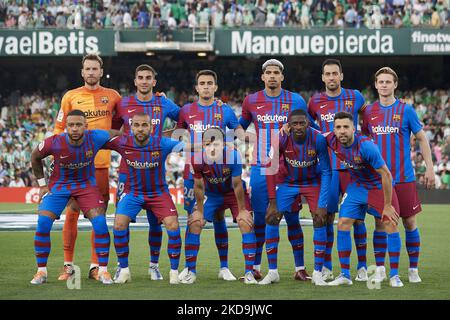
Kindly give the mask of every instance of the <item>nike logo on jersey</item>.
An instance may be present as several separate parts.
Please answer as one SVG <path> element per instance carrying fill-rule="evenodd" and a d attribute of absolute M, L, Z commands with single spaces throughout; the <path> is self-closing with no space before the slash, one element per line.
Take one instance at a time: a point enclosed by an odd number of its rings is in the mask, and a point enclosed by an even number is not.
<path fill-rule="evenodd" d="M 194 116 L 189 116 L 189 119 L 196 117 L 198 115 L 192 115 Z"/>
<path fill-rule="evenodd" d="M 177 210 L 175 209 L 170 209 L 171 212 L 175 212 Z"/>
<path fill-rule="evenodd" d="M 371 119 L 372 121 L 378 118 L 378 116 L 376 117 L 371 117 Z"/>
<path fill-rule="evenodd" d="M 128 113 L 134 112 L 136 109 L 130 109 L 132 110 L 127 110 Z"/>
<path fill-rule="evenodd" d="M 133 153 L 133 151 L 125 151 L 126 156 L 127 155 Z"/>
<path fill-rule="evenodd" d="M 419 206 L 420 205 L 417 205 L 413 207 L 413 210 L 417 209 Z"/>
<path fill-rule="evenodd" d="M 265 107 L 266 106 L 257 106 L 257 108 L 258 110 Z"/>
<path fill-rule="evenodd" d="M 98 204 L 103 204 L 105 202 L 102 200 L 97 201 L 100 203 Z"/>
<path fill-rule="evenodd" d="M 290 150 L 286 150 L 285 153 L 293 153 L 295 151 Z"/>
<path fill-rule="evenodd" d="M 322 109 L 326 107 L 328 105 L 324 104 L 326 105 L 322 105 L 318 108 Z"/>
<path fill-rule="evenodd" d="M 62 156 L 61 154 L 60 159 L 64 159 L 68 157 L 69 157 L 69 155 L 65 156 Z"/>
<path fill-rule="evenodd" d="M 77 101 L 77 104 L 81 104 L 85 102 L 84 101 Z"/>

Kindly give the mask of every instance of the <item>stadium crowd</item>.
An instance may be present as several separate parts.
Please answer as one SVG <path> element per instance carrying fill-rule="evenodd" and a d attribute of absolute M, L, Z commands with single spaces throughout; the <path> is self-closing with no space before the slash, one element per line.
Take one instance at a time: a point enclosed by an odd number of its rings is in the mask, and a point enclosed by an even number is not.
<path fill-rule="evenodd" d="M 0 98 L 0 186 L 5 187 L 38 186 L 32 173 L 30 163 L 31 151 L 45 138 L 52 135 L 53 127 L 60 105 L 61 95 L 48 96 L 38 91 L 31 94 L 22 94 L 17 90 L 6 96 Z M 436 179 L 436 189 L 450 189 L 450 90 L 439 89 L 434 91 L 424 88 L 417 91 L 397 92 L 397 96 L 414 105 L 419 118 L 423 122 L 425 132 L 431 147 Z M 172 153 L 167 161 L 167 182 L 170 187 L 181 187 L 183 183 L 182 174 L 184 167 L 184 158 L 179 154 Z M 239 118 L 241 111 L 241 102 L 250 89 L 243 89 L 239 91 L 228 92 L 224 90 L 219 96 L 222 100 L 230 105 Z M 423 179 L 425 171 L 425 164 L 417 144 L 411 153 L 417 179 L 419 182 Z M 194 100 L 195 96 L 189 94 L 185 91 L 177 92 L 173 87 L 165 94 L 180 106 Z M 116 187 L 119 163 L 120 159 L 118 154 L 113 153 L 112 163 L 110 171 L 110 183 L 112 187 Z M 372 89 L 368 87 L 362 91 L 367 103 L 373 102 L 375 98 Z M 312 91 L 299 92 L 307 101 L 316 92 Z M 244 167 L 243 180 L 248 182 L 249 178 L 248 168 Z M 126 95 L 130 92 L 121 92 L 122 95 Z"/>
<path fill-rule="evenodd" d="M 0 28 L 9 28 L 26 29 L 37 28 L 80 29 L 96 29 L 111 28 L 115 29 L 144 28 L 158 28 L 164 25 L 170 29 L 181 28 L 203 28 L 208 25 L 214 28 L 224 28 L 253 26 L 260 27 L 273 27 L 294 26 L 306 29 L 312 27 L 341 27 L 355 28 L 408 27 L 425 26 L 437 28 L 448 26 L 448 16 L 449 0 L 288 0 L 137 0 L 133 1 L 109 0 L 0 0 Z"/>

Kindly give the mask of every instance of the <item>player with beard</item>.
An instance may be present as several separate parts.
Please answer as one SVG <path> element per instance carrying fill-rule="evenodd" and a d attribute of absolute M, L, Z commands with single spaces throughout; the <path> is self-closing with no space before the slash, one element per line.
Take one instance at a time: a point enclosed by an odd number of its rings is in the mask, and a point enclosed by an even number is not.
<path fill-rule="evenodd" d="M 84 81 L 84 85 L 78 88 L 69 91 L 62 97 L 61 107 L 56 120 L 54 134 L 59 134 L 65 131 L 67 114 L 72 110 L 77 109 L 83 111 L 86 116 L 87 125 L 89 130 L 98 129 L 108 130 L 112 128 L 112 120 L 120 101 L 120 96 L 117 91 L 100 85 L 100 81 L 103 75 L 103 62 L 100 56 L 93 54 L 88 54 L 82 58 L 82 64 L 81 75 Z M 74 251 L 77 234 L 77 225 L 79 214 L 79 207 L 76 201 L 70 200 L 66 212 L 66 218 L 63 229 L 64 257 L 64 265 L 63 270 L 58 279 L 64 281 L 74 274 L 73 263 Z M 95 160 L 95 176 L 98 187 L 103 197 L 106 210 L 109 200 L 109 170 L 111 154 L 109 150 L 100 150 Z M 94 231 L 91 236 L 92 247 L 91 252 L 91 263 L 89 273 L 89 278 L 99 280 L 98 274 L 99 268 L 94 246 Z"/>
<path fill-rule="evenodd" d="M 123 125 L 123 133 L 131 135 L 132 118 L 135 114 L 144 113 L 149 115 L 152 129 L 151 136 L 160 138 L 164 135 L 163 129 L 164 121 L 168 118 L 177 121 L 179 116 L 180 108 L 172 101 L 164 96 L 154 93 L 153 90 L 157 82 L 156 78 L 157 73 L 151 65 L 141 64 L 135 70 L 135 74 L 134 83 L 136 87 L 136 93 L 122 98 L 113 121 L 113 128 L 118 129 Z M 149 229 L 148 240 L 150 251 L 150 259 L 148 271 L 151 280 L 164 280 L 159 269 L 159 257 L 162 238 L 162 228 L 156 217 L 154 212 L 147 210 L 147 217 L 149 224 Z M 119 171 L 119 177 L 117 193 L 117 200 L 121 197 L 127 176 L 128 169 L 126 164 L 122 158 Z"/>
<path fill-rule="evenodd" d="M 95 235 L 94 240 L 94 246 L 99 264 L 98 280 L 105 284 L 113 284 L 111 277 L 107 270 L 109 254 L 110 238 L 105 216 L 105 203 L 96 183 L 94 159 L 102 146 L 110 139 L 120 132 L 113 130 L 108 131 L 102 130 L 87 130 L 86 116 L 82 110 L 72 110 L 67 115 L 65 120 L 67 132 L 50 137 L 44 140 L 32 153 L 32 167 L 40 188 L 40 199 L 38 223 L 35 238 L 35 253 L 38 267 L 38 271 L 32 280 L 31 284 L 41 284 L 47 282 L 47 262 L 51 247 L 50 233 L 54 220 L 59 218 L 63 210 L 71 198 L 75 199 L 84 213 L 85 217 L 91 221 Z M 51 154 L 54 158 L 54 169 L 49 179 L 48 185 L 44 177 L 42 160 Z"/>

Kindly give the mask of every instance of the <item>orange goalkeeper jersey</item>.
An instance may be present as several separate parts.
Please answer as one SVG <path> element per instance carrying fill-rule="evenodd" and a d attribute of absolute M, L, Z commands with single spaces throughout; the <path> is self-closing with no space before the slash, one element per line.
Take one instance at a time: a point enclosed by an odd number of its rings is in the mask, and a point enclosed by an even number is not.
<path fill-rule="evenodd" d="M 77 108 L 85 113 L 88 126 L 88 129 L 97 129 L 110 130 L 112 125 L 112 119 L 119 105 L 121 97 L 117 91 L 100 86 L 94 90 L 90 90 L 83 86 L 69 91 L 63 96 L 60 110 L 55 125 L 54 134 L 59 134 L 65 131 L 67 113 Z M 95 159 L 95 168 L 109 168 L 111 159 L 111 152 L 108 150 L 100 150 Z"/>

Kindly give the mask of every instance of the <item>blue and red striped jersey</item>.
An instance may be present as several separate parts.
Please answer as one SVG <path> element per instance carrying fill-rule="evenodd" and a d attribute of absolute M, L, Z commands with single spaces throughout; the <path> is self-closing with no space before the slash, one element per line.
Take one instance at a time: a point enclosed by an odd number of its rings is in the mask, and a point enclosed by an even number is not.
<path fill-rule="evenodd" d="M 265 90 L 260 91 L 246 96 L 242 106 L 242 115 L 239 121 L 243 128 L 246 130 L 252 121 L 255 126 L 258 147 L 254 148 L 253 159 L 256 159 L 256 165 L 261 166 L 267 165 L 270 161 L 269 155 L 272 144 L 272 139 L 278 140 L 279 131 L 287 121 L 289 113 L 294 110 L 299 109 L 307 110 L 305 101 L 301 95 L 282 89 L 280 95 L 276 97 L 271 97 L 267 96 Z"/>
<path fill-rule="evenodd" d="M 224 157 L 220 163 L 213 162 L 209 162 L 204 153 L 203 156 L 203 162 L 200 164 L 193 164 L 194 178 L 199 179 L 204 178 L 206 194 L 210 193 L 219 194 L 224 194 L 233 190 L 232 177 L 242 176 L 242 161 L 238 151 L 230 149 L 226 147 L 224 151 Z"/>
<path fill-rule="evenodd" d="M 157 137 L 162 137 L 163 128 L 166 117 L 176 121 L 178 120 L 180 109 L 174 102 L 162 96 L 157 96 L 153 95 L 150 101 L 140 101 L 135 94 L 133 95 L 122 98 L 113 119 L 113 129 L 119 129 L 123 125 L 125 134 L 132 135 L 131 128 L 131 120 L 134 114 L 143 112 L 150 115 L 152 127 L 151 135 Z M 121 160 L 120 169 L 120 173 L 127 173 L 127 165 Z"/>
<path fill-rule="evenodd" d="M 320 131 L 323 133 L 328 132 L 332 132 L 334 128 L 334 117 L 337 112 L 341 112 L 343 111 L 351 113 L 353 115 L 355 128 L 357 128 L 358 120 L 358 113 L 365 109 L 365 100 L 361 93 L 357 90 L 347 89 L 341 88 L 341 93 L 339 96 L 333 97 L 328 96 L 325 92 L 317 93 L 312 96 L 308 103 L 308 112 L 313 119 L 319 124 Z M 344 167 L 332 152 L 330 150 L 329 154 L 333 170 L 345 169 Z"/>
<path fill-rule="evenodd" d="M 324 136 L 318 130 L 308 127 L 306 131 L 306 137 L 304 143 L 297 143 L 294 139 L 292 132 L 289 136 L 285 135 L 279 137 L 279 157 L 286 169 L 284 176 L 278 183 L 284 183 L 293 186 L 300 186 L 304 187 L 315 186 L 320 186 L 320 194 L 319 199 L 320 207 L 327 207 L 328 195 L 329 189 L 331 182 L 331 170 L 327 144 Z M 268 189 L 269 199 L 274 199 L 276 195 L 275 192 L 275 176 L 269 176 L 268 180 Z"/>
<path fill-rule="evenodd" d="M 69 143 L 69 139 L 67 133 L 51 136 L 39 144 L 38 148 L 40 155 L 44 158 L 50 155 L 54 156 L 54 169 L 49 179 L 49 190 L 62 190 L 60 189 L 71 190 L 81 188 L 85 188 L 89 185 L 96 186 L 94 159 L 97 153 L 110 138 L 108 130 L 86 130 L 84 133 L 84 140 L 82 144 L 78 146 L 74 146 Z"/>
<path fill-rule="evenodd" d="M 390 170 L 395 183 L 410 182 L 415 181 L 415 174 L 410 155 L 411 149 L 410 141 L 411 133 L 416 134 L 422 130 L 422 126 L 414 109 L 411 105 L 403 103 L 397 99 L 392 105 L 386 106 L 381 105 L 379 101 L 367 106 L 363 114 L 363 121 L 362 132 L 372 137 L 374 141 L 378 146 L 385 162 Z"/>
<path fill-rule="evenodd" d="M 162 96 L 153 95 L 150 101 L 140 101 L 135 94 L 133 95 L 122 98 L 116 113 L 113 119 L 114 129 L 119 129 L 123 123 L 125 134 L 131 134 L 131 119 L 134 114 L 142 112 L 150 115 L 152 127 L 151 135 L 154 136 L 161 137 L 163 129 L 164 122 L 167 117 L 173 120 L 177 121 L 179 116 L 180 108 L 172 101 Z"/>
<path fill-rule="evenodd" d="M 227 104 L 223 104 L 220 106 L 214 101 L 212 105 L 207 106 L 203 106 L 197 101 L 184 105 L 181 109 L 177 125 L 178 128 L 188 130 L 191 138 L 191 144 L 202 144 L 202 136 L 204 131 L 211 127 L 219 127 L 225 131 L 227 128 L 231 129 L 235 129 L 240 125 L 233 110 Z M 193 179 L 189 164 L 186 164 L 184 174 L 184 179 Z M 186 158 L 191 159 L 191 155 L 187 155 Z M 201 162 L 201 159 L 198 159 L 194 162 Z"/>
<path fill-rule="evenodd" d="M 331 132 L 326 138 L 327 144 L 344 164 L 346 169 L 348 169 L 351 176 L 351 181 L 369 190 L 376 189 L 381 189 L 382 185 L 381 180 L 381 176 L 375 171 L 386 164 L 382 157 L 377 146 L 375 144 L 370 138 L 359 133 L 355 133 L 353 145 L 346 147 L 339 143 L 335 134 Z"/>
<path fill-rule="evenodd" d="M 327 144 L 324 136 L 320 134 L 320 132 L 312 128 L 308 128 L 306 132 L 306 139 L 303 144 L 296 143 L 292 133 L 288 136 L 284 135 L 280 137 L 280 143 L 279 148 L 280 154 L 284 160 L 284 164 L 287 169 L 287 175 L 284 179 L 283 183 L 288 183 L 293 185 L 306 186 L 319 186 L 321 175 L 327 174 L 331 175 Z M 328 163 L 324 162 L 328 159 Z"/>
<path fill-rule="evenodd" d="M 164 137 L 150 137 L 148 144 L 144 146 L 140 146 L 135 143 L 133 136 L 127 135 L 124 135 L 114 138 L 105 144 L 104 148 L 114 150 L 120 153 L 127 166 L 127 178 L 125 182 L 124 189 L 124 194 L 133 194 L 134 196 L 143 195 L 148 197 L 159 195 L 169 191 L 166 182 L 165 162 L 167 157 L 172 151 L 176 152 L 181 150 L 184 146 L 183 142 Z"/>

